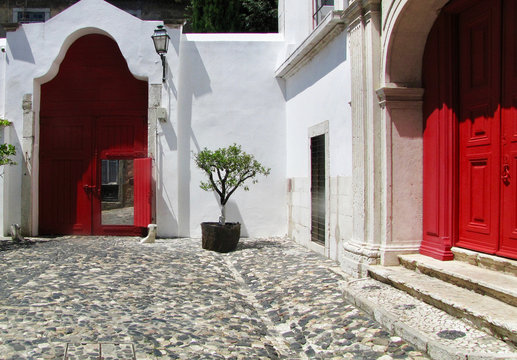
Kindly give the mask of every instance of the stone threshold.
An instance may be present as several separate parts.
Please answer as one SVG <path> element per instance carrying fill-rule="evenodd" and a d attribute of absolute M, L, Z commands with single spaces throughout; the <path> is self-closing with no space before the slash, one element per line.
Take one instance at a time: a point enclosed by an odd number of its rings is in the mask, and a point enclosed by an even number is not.
<path fill-rule="evenodd" d="M 513 345 L 476 328 L 471 324 L 410 295 L 406 292 L 372 278 L 364 278 L 350 281 L 343 290 L 346 299 L 354 305 L 366 312 L 389 331 L 399 336 L 410 343 L 421 351 L 425 351 L 431 358 L 448 360 L 471 359 L 517 359 L 517 350 Z"/>
<path fill-rule="evenodd" d="M 466 249 L 454 247 L 450 250 L 454 253 L 454 259 L 460 261 L 468 263 L 468 264 L 496 271 L 517 277 L 517 260 L 510 259 L 488 254 L 486 254 Z"/>
<path fill-rule="evenodd" d="M 449 314 L 465 320 L 474 326 L 506 341 L 517 344 L 517 307 L 510 305 L 516 302 L 514 285 L 516 278 L 456 261 L 443 262 L 421 255 L 403 255 L 399 257 L 402 264 L 409 268 L 398 266 L 390 267 L 370 266 L 368 272 L 369 276 L 394 287 Z"/>
<path fill-rule="evenodd" d="M 411 255 L 399 255 L 399 262 L 406 268 L 441 280 L 446 282 L 475 292 L 482 295 L 486 295 L 510 305 L 517 306 L 517 277 L 510 274 L 475 265 L 461 261 L 441 261 L 425 256 L 417 254 Z"/>

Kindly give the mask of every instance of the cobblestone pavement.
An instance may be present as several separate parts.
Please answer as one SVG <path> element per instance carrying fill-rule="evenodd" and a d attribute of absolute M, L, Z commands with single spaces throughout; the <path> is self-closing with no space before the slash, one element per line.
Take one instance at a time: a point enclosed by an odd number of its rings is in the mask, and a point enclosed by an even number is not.
<path fill-rule="evenodd" d="M 0 359 L 100 359 L 212 359 L 423 359 L 427 357 L 397 337 L 390 335 L 361 311 L 345 302 L 341 288 L 346 283 L 334 263 L 286 239 L 242 239 L 236 252 L 223 254 L 202 250 L 199 239 L 183 239 L 161 240 L 154 244 L 139 244 L 137 238 L 64 237 L 23 247 L 4 247 L 0 249 Z"/>

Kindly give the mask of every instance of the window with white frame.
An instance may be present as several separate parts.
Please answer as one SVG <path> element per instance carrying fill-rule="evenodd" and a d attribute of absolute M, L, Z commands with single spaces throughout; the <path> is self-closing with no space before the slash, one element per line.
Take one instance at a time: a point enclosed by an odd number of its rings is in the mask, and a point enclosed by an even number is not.
<path fill-rule="evenodd" d="M 330 12 L 334 9 L 334 0 L 314 0 L 313 7 L 314 12 L 313 17 L 314 26 L 317 26 L 327 15 Z"/>
<path fill-rule="evenodd" d="M 13 22 L 20 23 L 43 22 L 50 18 L 50 8 L 13 8 Z"/>

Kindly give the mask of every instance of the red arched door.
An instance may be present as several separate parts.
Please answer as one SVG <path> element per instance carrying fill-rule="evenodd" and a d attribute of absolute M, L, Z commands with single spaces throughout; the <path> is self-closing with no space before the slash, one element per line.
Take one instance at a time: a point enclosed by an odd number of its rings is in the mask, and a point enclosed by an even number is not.
<path fill-rule="evenodd" d="M 40 132 L 39 221 L 39 234 L 140 234 L 150 221 L 151 160 L 147 158 L 147 83 L 133 78 L 116 43 L 107 36 L 94 34 L 81 37 L 71 45 L 56 77 L 41 87 Z"/>
<path fill-rule="evenodd" d="M 457 0 L 448 5 L 438 20 L 430 35 L 426 49 L 424 72 L 426 91 L 424 110 L 426 121 L 424 137 L 424 236 L 423 251 L 436 255 L 436 249 L 445 254 L 452 245 L 517 259 L 517 47 L 517 7 L 514 0 L 495 0 L 471 1 Z M 450 189 L 440 202 L 432 198 L 441 192 L 440 188 Z M 446 213 L 452 225 L 440 227 L 435 220 L 443 221 Z M 446 243 L 440 243 L 440 234 Z"/>

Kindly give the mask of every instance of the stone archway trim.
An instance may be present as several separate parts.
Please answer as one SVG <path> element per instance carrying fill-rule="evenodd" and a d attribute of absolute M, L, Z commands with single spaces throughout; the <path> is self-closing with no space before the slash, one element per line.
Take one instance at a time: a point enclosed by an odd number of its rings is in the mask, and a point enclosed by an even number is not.
<path fill-rule="evenodd" d="M 38 235 L 38 193 L 37 189 L 39 172 L 37 170 L 39 163 L 37 148 L 39 141 L 36 130 L 38 114 L 34 110 L 33 94 L 24 94 L 22 104 L 23 112 L 23 137 L 22 141 L 23 161 L 22 168 L 21 217 L 21 228 L 24 236 L 34 236 Z M 157 126 L 160 109 L 162 88 L 162 84 L 150 84 L 148 94 L 148 156 L 153 159 L 152 172 L 153 189 L 155 188 L 157 173 L 155 158 L 157 150 Z M 156 192 L 153 190 L 152 217 L 153 222 L 156 222 Z"/>

